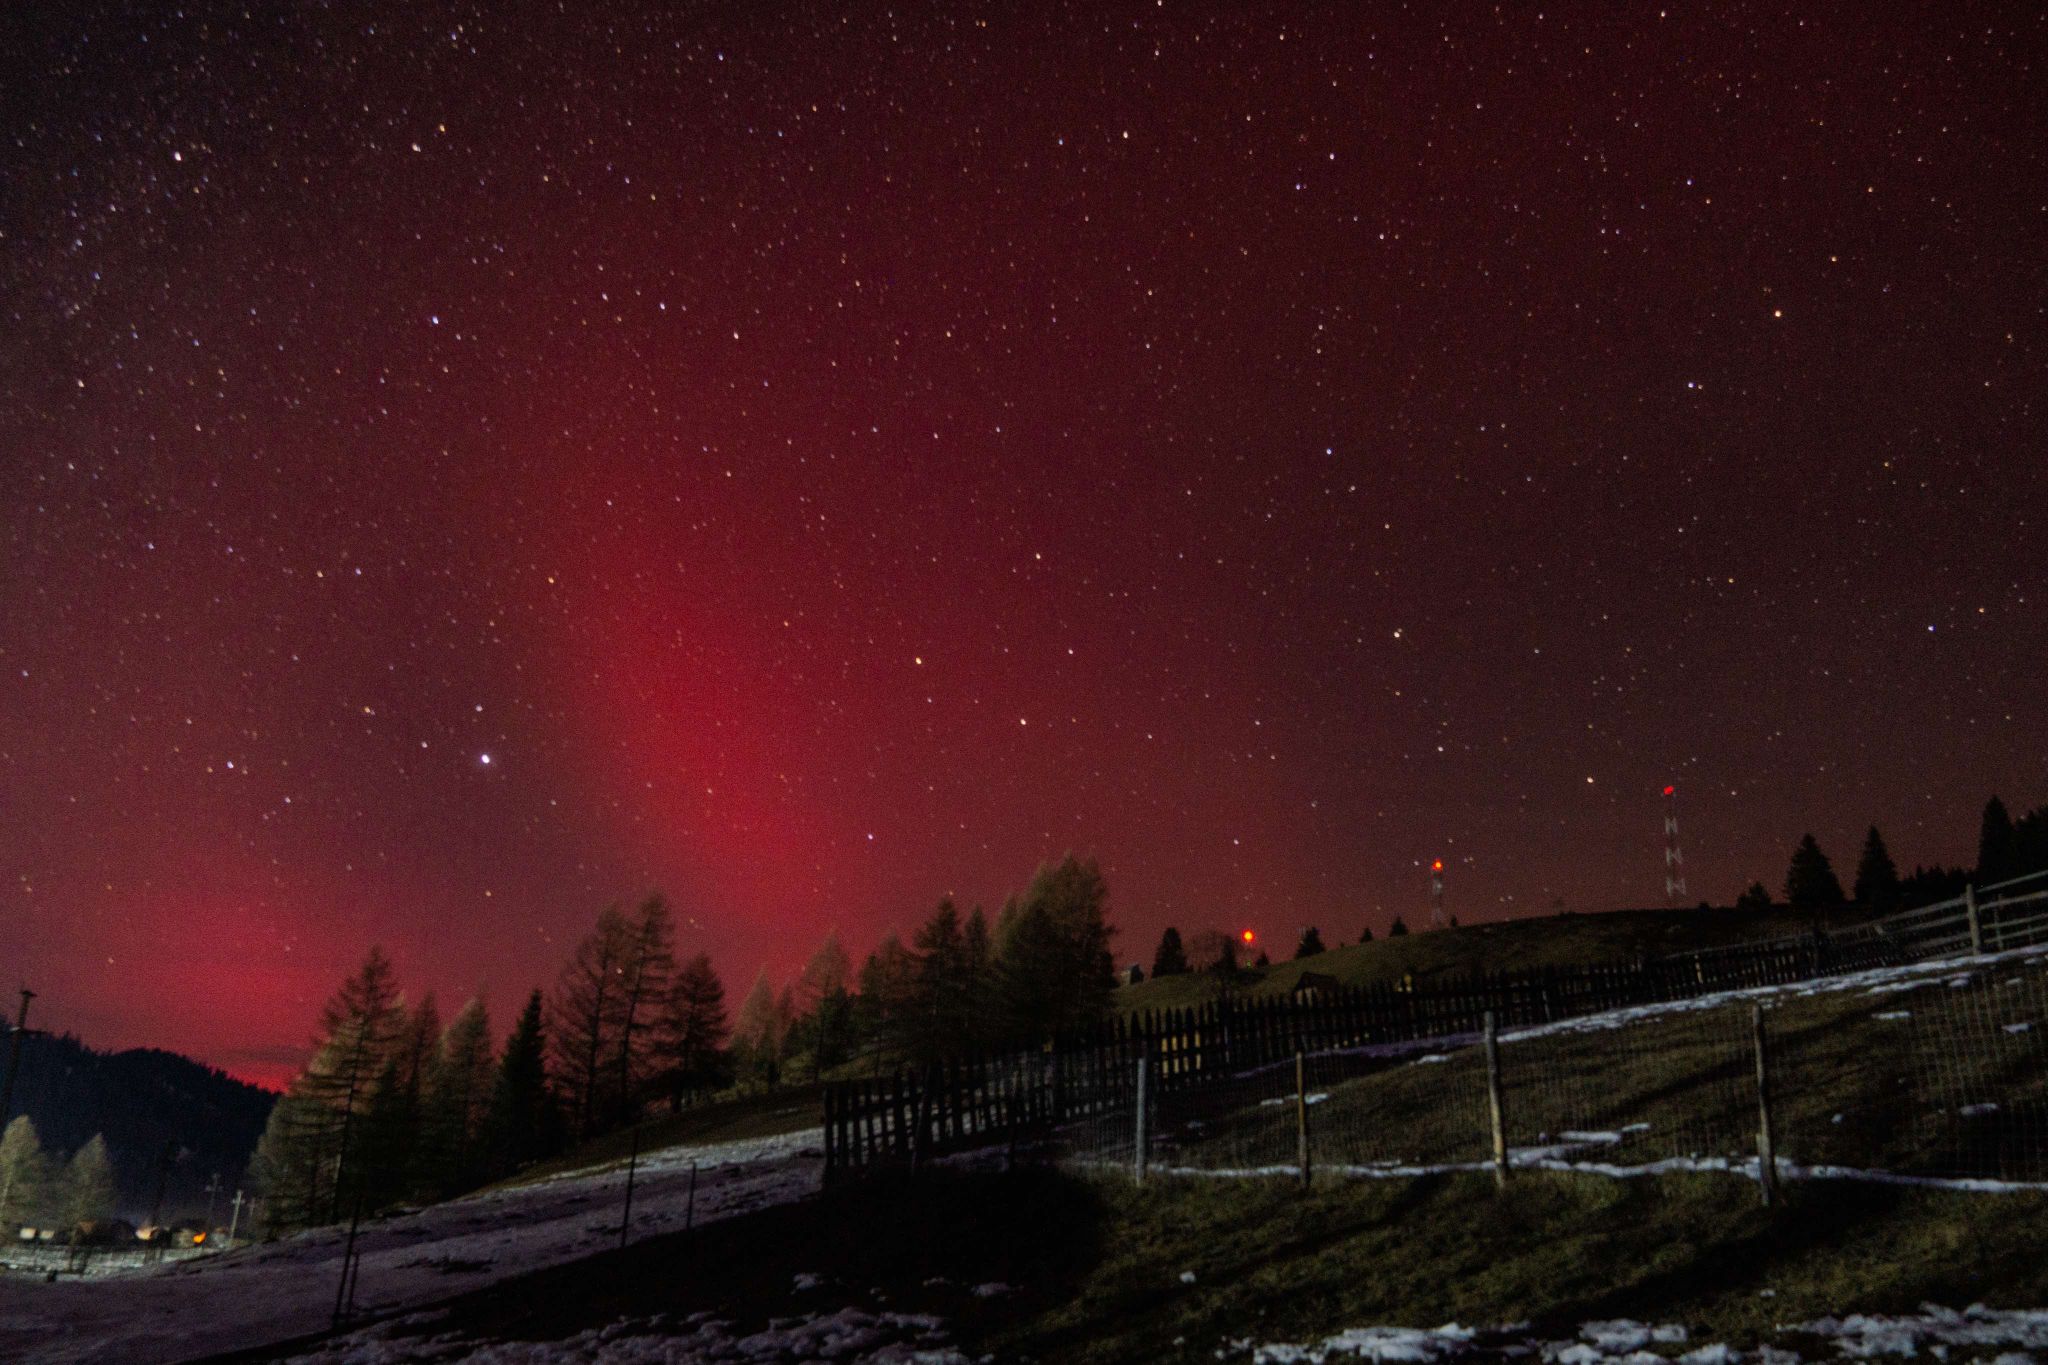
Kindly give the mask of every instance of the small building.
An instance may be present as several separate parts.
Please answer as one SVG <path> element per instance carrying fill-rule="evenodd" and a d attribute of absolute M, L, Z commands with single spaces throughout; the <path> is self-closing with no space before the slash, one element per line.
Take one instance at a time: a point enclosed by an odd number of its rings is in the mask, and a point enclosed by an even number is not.
<path fill-rule="evenodd" d="M 1298 1002 L 1312 1001 L 1322 996 L 1333 995 L 1342 989 L 1342 983 L 1335 977 L 1325 973 L 1304 971 L 1291 990 L 1292 998 Z"/>

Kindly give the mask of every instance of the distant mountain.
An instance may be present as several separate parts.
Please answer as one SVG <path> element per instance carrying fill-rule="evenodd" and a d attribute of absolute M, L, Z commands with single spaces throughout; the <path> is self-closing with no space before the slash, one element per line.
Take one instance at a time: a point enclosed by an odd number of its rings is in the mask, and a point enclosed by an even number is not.
<path fill-rule="evenodd" d="M 29 1114 L 48 1153 L 62 1161 L 97 1133 L 104 1137 L 114 1163 L 121 1214 L 138 1223 L 149 1214 L 155 1197 L 159 1163 L 168 1146 L 173 1158 L 165 1183 L 163 1214 L 167 1219 L 205 1213 L 206 1183 L 217 1173 L 223 1186 L 222 1211 L 240 1181 L 277 1096 L 181 1055 L 149 1048 L 102 1053 L 69 1036 L 31 1036 L 24 1040 L 13 1112 Z M 0 1067 L 11 1039 L 0 1033 Z"/>

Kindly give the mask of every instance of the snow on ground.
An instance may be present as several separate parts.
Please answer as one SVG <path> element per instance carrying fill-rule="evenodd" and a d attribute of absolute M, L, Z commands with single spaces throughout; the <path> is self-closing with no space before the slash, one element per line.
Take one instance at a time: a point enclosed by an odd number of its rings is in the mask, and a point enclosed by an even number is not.
<path fill-rule="evenodd" d="M 1877 995 L 1917 989 L 1943 977 L 1951 988 L 1963 988 L 1972 985 L 1978 972 L 2034 963 L 2048 957 L 2048 945 L 2035 945 L 1972 958 L 1967 956 L 1935 959 L 1816 978 L 1794 983 L 1715 992 L 1689 998 L 1625 1008 L 1502 1032 L 1500 1042 L 1511 1043 L 1560 1034 L 1611 1030 L 1665 1015 L 1711 1010 L 1739 1002 L 1766 1003 L 1775 999 L 1797 999 L 1857 991 Z M 1907 1012 L 1901 1011 L 1882 1017 L 1905 1017 Z"/>
<path fill-rule="evenodd" d="M 1783 984 L 1734 989 L 1616 1009 L 1505 1030 L 1497 1036 L 1501 1045 L 1513 1044 L 1561 1035 L 1611 1031 L 1670 1015 L 1708 1011 L 1739 1003 L 1763 1003 L 1860 991 L 1874 996 L 1909 991 L 1944 982 L 1953 989 L 1973 985 L 1978 973 L 2002 967 L 2029 966 L 2048 960 L 2048 943 L 1973 956 L 1930 959 Z M 1477 1046 L 1484 1036 L 1477 1031 L 1336 1048 L 1319 1056 L 1402 1060 L 1409 1065 L 1443 1064 L 1451 1059 L 1448 1050 Z M 1295 1066 L 1291 1056 L 1233 1073 L 1233 1078 L 1243 1080 Z M 1895 1011 L 1877 1016 L 1886 1019 L 1909 1018 L 1910 1011 Z"/>
<path fill-rule="evenodd" d="M 1994 1361 L 1994 1365 L 2033 1365 L 2039 1352 L 2048 1351 L 2048 1310 L 1992 1310 L 1977 1304 L 1960 1311 L 1928 1303 L 1918 1314 L 1894 1316 L 1855 1315 L 1777 1326 L 1778 1343 L 1742 1351 L 1717 1342 L 1692 1346 L 1686 1326 L 1618 1320 L 1582 1323 L 1576 1339 L 1552 1340 L 1531 1332 L 1525 1324 L 1479 1330 L 1451 1323 L 1434 1329 L 1382 1327 L 1356 1328 L 1310 1343 L 1257 1343 L 1247 1338 L 1231 1342 L 1217 1357 L 1227 1360 L 1249 1359 L 1256 1365 L 1334 1365 L 1362 1361 L 1428 1365 L 1454 1360 L 1512 1360 L 1560 1365 L 1799 1365 L 1806 1360 L 1855 1360 L 1926 1355 L 1946 1360 L 1952 1351 Z"/>
<path fill-rule="evenodd" d="M 298 1365 L 434 1365 L 456 1361 L 490 1365 L 777 1365 L 781 1362 L 831 1361 L 846 1365 L 970 1365 L 970 1358 L 950 1345 L 942 1320 L 931 1315 L 880 1312 L 848 1307 L 828 1313 L 777 1319 L 760 1331 L 746 1332 L 711 1313 L 697 1313 L 677 1322 L 666 1319 L 624 1320 L 555 1342 L 483 1341 L 456 1334 L 431 1335 L 431 1315 L 382 1324 L 337 1338 L 291 1360 Z"/>
<path fill-rule="evenodd" d="M 24 1365 L 79 1365 L 97 1361 L 166 1362 L 294 1339 L 327 1329 L 334 1309 L 346 1229 L 327 1228 L 132 1275 L 88 1283 L 0 1277 L 0 1359 Z M 356 1302 L 360 1314 L 383 1314 L 428 1304 L 523 1273 L 585 1257 L 618 1245 L 626 1170 L 608 1165 L 484 1193 L 363 1224 L 358 1236 L 359 1269 Z M 797 1199 L 817 1188 L 822 1170 L 820 1129 L 712 1146 L 670 1148 L 643 1155 L 635 1178 L 631 1238 L 683 1230 L 690 1205 L 691 1162 L 698 1164 L 693 1218 L 701 1223 Z"/>

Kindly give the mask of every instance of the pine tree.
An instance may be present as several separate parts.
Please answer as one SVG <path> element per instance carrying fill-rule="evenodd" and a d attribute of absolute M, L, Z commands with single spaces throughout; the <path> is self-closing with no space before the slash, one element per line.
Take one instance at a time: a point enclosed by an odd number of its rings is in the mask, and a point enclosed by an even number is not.
<path fill-rule="evenodd" d="M 488 1171 L 501 1176 L 554 1153 L 560 1147 L 562 1120 L 554 1095 L 549 1086 L 545 1066 L 548 1049 L 542 991 L 534 989 L 507 1039 L 492 1085 L 483 1144 Z"/>
<path fill-rule="evenodd" d="M 0 1135 L 0 1234 L 11 1238 L 16 1227 L 34 1223 L 47 1213 L 52 1194 L 53 1175 L 49 1158 L 43 1149 L 36 1128 L 29 1117 L 24 1114 L 14 1118 Z"/>
<path fill-rule="evenodd" d="M 1295 961 L 1319 955 L 1325 951 L 1325 946 L 1318 929 L 1314 926 L 1310 926 L 1303 932 L 1294 954 Z"/>
<path fill-rule="evenodd" d="M 2015 834 L 2014 825 L 2002 800 L 1994 794 L 1987 803 L 1981 816 L 1978 858 L 1973 880 L 1980 887 L 2005 880 L 2013 876 Z"/>
<path fill-rule="evenodd" d="M 1899 908 L 1901 893 L 1899 876 L 1878 829 L 1874 825 L 1869 828 L 1859 861 L 1854 883 L 1855 900 L 1863 907 L 1883 913 Z"/>
<path fill-rule="evenodd" d="M 1189 963 L 1178 927 L 1169 926 L 1163 932 L 1152 964 L 1151 975 L 1154 979 L 1185 974 L 1189 971 Z"/>
<path fill-rule="evenodd" d="M 1396 937 L 1407 936 L 1410 932 L 1403 918 L 1397 915 L 1389 930 L 1389 937 Z"/>
<path fill-rule="evenodd" d="M 719 1052 L 730 1035 L 723 984 L 707 954 L 700 953 L 690 960 L 676 976 L 665 1003 L 659 1033 L 659 1049 L 670 1090 L 672 1107 L 680 1110 L 684 1094 L 708 1087 L 715 1077 Z"/>
<path fill-rule="evenodd" d="M 1772 904 L 1769 890 L 1760 882 L 1752 882 L 1750 886 L 1737 897 L 1734 906 L 1737 911 L 1756 912 L 1768 911 Z"/>
<path fill-rule="evenodd" d="M 75 1231 L 81 1224 L 98 1222 L 111 1216 L 115 1203 L 114 1174 L 104 1139 L 96 1133 L 75 1153 L 66 1167 L 63 1180 L 62 1221 L 64 1226 Z"/>
<path fill-rule="evenodd" d="M 1361 945 L 1374 942 L 1374 934 L 1371 927 L 1367 926 L 1363 930 L 1359 941 Z"/>
<path fill-rule="evenodd" d="M 1802 838 L 1791 859 L 1785 881 L 1786 902 L 1795 909 L 1810 910 L 1839 905 L 1845 902 L 1843 891 L 1830 863 L 1810 832 Z"/>

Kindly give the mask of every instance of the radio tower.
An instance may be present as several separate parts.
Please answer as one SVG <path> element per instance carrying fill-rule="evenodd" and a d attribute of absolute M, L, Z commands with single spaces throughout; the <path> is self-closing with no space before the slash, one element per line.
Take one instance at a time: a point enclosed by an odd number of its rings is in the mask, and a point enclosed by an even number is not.
<path fill-rule="evenodd" d="M 1443 862 L 1440 858 L 1432 861 L 1430 884 L 1431 906 L 1431 920 L 1432 928 L 1444 928 L 1447 924 L 1443 909 L 1444 869 Z"/>
<path fill-rule="evenodd" d="M 1667 905 L 1676 908 L 1687 896 L 1683 860 L 1679 840 L 1675 784 L 1664 787 L 1665 807 L 1665 844 Z"/>

